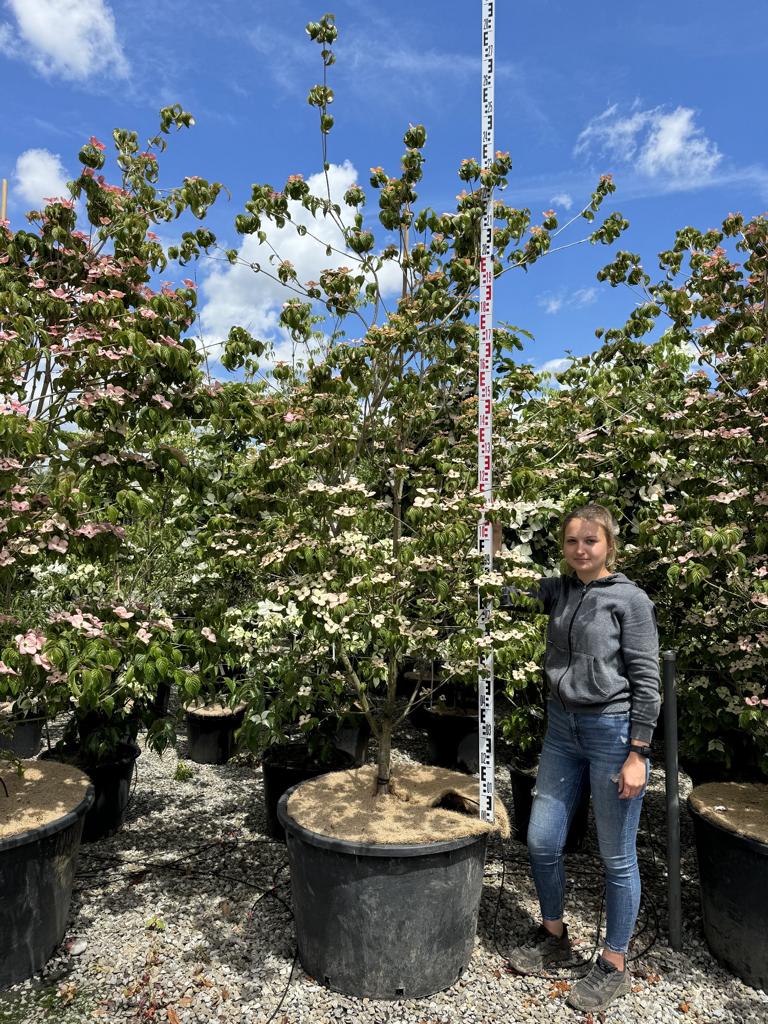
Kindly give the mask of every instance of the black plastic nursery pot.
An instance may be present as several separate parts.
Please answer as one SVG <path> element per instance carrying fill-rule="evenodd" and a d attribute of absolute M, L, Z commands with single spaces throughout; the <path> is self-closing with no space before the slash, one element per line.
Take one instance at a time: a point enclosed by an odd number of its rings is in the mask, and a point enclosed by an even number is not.
<path fill-rule="evenodd" d="M 469 710 L 458 708 L 423 708 L 417 719 L 419 727 L 426 730 L 428 743 L 428 762 L 437 766 L 471 774 L 478 771 L 479 763 L 479 720 L 477 710 Z"/>
<path fill-rule="evenodd" d="M 277 815 L 286 832 L 299 959 L 306 973 L 331 989 L 351 996 L 383 999 L 422 998 L 450 987 L 460 978 L 472 955 L 482 890 L 487 834 L 447 841 L 401 845 L 362 843 L 331 838 L 302 827 L 287 814 L 288 792 L 281 797 Z"/>
<path fill-rule="evenodd" d="M 527 834 L 533 802 L 536 778 L 535 769 L 524 768 L 514 764 L 509 764 L 513 803 L 513 836 L 519 841 L 527 845 Z M 579 801 L 570 824 L 564 849 L 565 854 L 579 852 L 583 847 L 587 835 L 590 798 L 590 785 L 587 777 Z"/>
<path fill-rule="evenodd" d="M 352 756 L 355 767 L 360 767 L 366 760 L 371 733 L 371 729 L 368 721 L 363 714 L 344 720 L 335 733 L 333 741 L 335 748 Z"/>
<path fill-rule="evenodd" d="M 768 785 L 722 783 L 702 785 L 693 789 L 688 797 L 688 808 L 693 819 L 699 872 L 704 934 L 709 947 L 716 959 L 750 986 L 768 991 L 768 842 L 749 834 L 740 834 L 724 820 L 715 821 L 703 811 L 706 805 L 727 815 L 728 790 L 755 790 L 755 817 L 762 817 L 761 835 L 768 836 Z M 743 828 L 743 820 L 733 822 L 734 827 Z"/>
<path fill-rule="evenodd" d="M 278 803 L 285 792 L 290 788 L 304 781 L 335 771 L 347 770 L 357 766 L 355 756 L 347 751 L 334 749 L 329 759 L 323 761 L 311 754 L 305 742 L 295 742 L 274 745 L 265 751 L 262 758 L 263 783 L 267 830 L 268 834 L 278 840 L 285 841 L 285 831 L 278 817 Z"/>
<path fill-rule="evenodd" d="M 77 856 L 80 845 L 84 819 L 94 800 L 94 790 L 92 784 L 72 809 L 50 823 L 0 839 L 0 937 L 0 990 L 31 976 L 43 967 L 63 937 L 67 923 Z"/>
<path fill-rule="evenodd" d="M 203 764 L 224 764 L 232 757 L 236 749 L 235 732 L 242 725 L 245 709 L 244 705 L 233 710 L 225 708 L 217 713 L 212 713 L 210 708 L 203 707 L 198 709 L 188 708 L 186 714 L 187 738 L 188 745 L 187 755 L 190 760 Z"/>
<path fill-rule="evenodd" d="M 123 826 L 129 806 L 131 786 L 135 769 L 135 762 L 142 752 L 136 743 L 126 742 L 119 748 L 108 762 L 96 764 L 79 763 L 76 758 L 65 757 L 61 759 L 74 764 L 90 778 L 94 787 L 95 799 L 85 818 L 82 834 L 82 842 L 93 842 L 107 837 L 117 832 Z M 44 759 L 55 756 L 53 751 L 41 754 Z"/>
<path fill-rule="evenodd" d="M 0 750 L 6 750 L 22 759 L 35 757 L 40 751 L 43 730 L 45 722 L 43 718 L 36 717 L 28 718 L 0 718 L 0 729 L 9 729 L 9 731 L 0 731 Z"/>

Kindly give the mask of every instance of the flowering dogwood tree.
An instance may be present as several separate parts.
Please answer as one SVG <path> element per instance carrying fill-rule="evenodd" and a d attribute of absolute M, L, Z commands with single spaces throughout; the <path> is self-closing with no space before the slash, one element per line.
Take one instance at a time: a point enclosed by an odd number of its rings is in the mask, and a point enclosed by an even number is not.
<path fill-rule="evenodd" d="M 578 359 L 558 379 L 561 387 L 527 404 L 517 436 L 518 451 L 539 479 L 539 511 L 548 496 L 553 508 L 527 537 L 544 559 L 557 560 L 554 532 L 558 509 L 591 500 L 601 500 L 617 513 L 626 542 L 623 568 L 647 590 L 657 607 L 662 645 L 679 650 L 680 750 L 690 762 L 716 764 L 727 773 L 768 774 L 768 696 L 765 685 L 768 650 L 768 548 L 766 462 L 768 431 L 768 321 L 765 304 L 768 287 L 768 220 L 730 214 L 719 229 L 701 232 L 689 227 L 678 232 L 672 247 L 659 255 L 662 279 L 654 283 L 635 255 L 623 251 L 598 275 L 614 285 L 628 285 L 641 299 L 623 328 L 602 332 L 603 345 L 594 355 Z M 661 336 L 648 345 L 651 331 Z"/>
<path fill-rule="evenodd" d="M 179 106 L 162 110 L 159 134 L 143 150 L 133 132 L 115 131 L 114 140 L 120 184 L 110 184 L 102 174 L 106 147 L 94 137 L 79 152 L 83 170 L 70 186 L 71 196 L 50 198 L 43 209 L 29 213 L 30 228 L 11 231 L 7 223 L 0 225 L 0 587 L 5 611 L 0 622 L 0 695 L 12 700 L 17 710 L 52 714 L 70 704 L 81 718 L 96 712 L 105 726 L 93 742 L 93 753 L 125 732 L 121 717 L 129 701 L 148 696 L 159 678 L 181 672 L 182 657 L 172 642 L 173 622 L 157 608 L 125 606 L 118 580 L 127 535 L 122 520 L 142 500 L 136 490 L 178 469 L 177 452 L 162 444 L 162 435 L 176 417 L 189 417 L 205 400 L 194 342 L 182 337 L 195 316 L 195 292 L 191 281 L 154 289 L 149 282 L 168 262 L 153 227 L 188 213 L 202 218 L 222 187 L 193 177 L 166 191 L 158 189 L 158 157 L 170 132 L 193 122 Z M 213 240 L 209 232 L 200 227 L 183 235 L 183 254 L 190 259 Z M 107 567 L 113 584 L 105 590 L 87 585 Z M 50 600 L 39 601 L 41 587 Z"/>
<path fill-rule="evenodd" d="M 399 173 L 390 175 L 381 167 L 371 168 L 370 191 L 354 183 L 337 204 L 328 185 L 316 195 L 300 175 L 290 175 L 281 190 L 259 183 L 236 223 L 241 233 L 259 236 L 266 258 L 252 269 L 273 274 L 290 291 L 280 322 L 296 343 L 322 342 L 323 355 L 309 355 L 304 365 L 278 364 L 271 373 L 272 390 L 257 390 L 238 409 L 237 430 L 248 426 L 251 441 L 226 486 L 235 499 L 212 524 L 204 543 L 221 551 L 221 559 L 251 565 L 263 582 L 263 598 L 252 607 L 240 610 L 229 634 L 255 668 L 245 689 L 251 709 L 245 728 L 258 736 L 278 732 L 289 711 L 313 717 L 319 705 L 354 700 L 366 715 L 378 743 L 379 789 L 388 791 L 392 732 L 420 698 L 418 688 L 403 696 L 398 690 L 399 669 L 408 658 L 433 659 L 441 664 L 443 676 L 470 683 L 476 676 L 478 648 L 493 643 L 502 660 L 529 653 L 530 628 L 503 623 L 486 637 L 477 628 L 477 594 L 497 596 L 503 583 L 528 584 L 533 573 L 510 557 L 500 571 L 484 576 L 475 545 L 481 503 L 476 483 L 477 300 L 480 226 L 486 189 L 504 192 L 511 159 L 500 151 L 489 168 L 464 160 L 458 174 L 465 186 L 452 213 L 417 208 L 417 188 L 422 177 L 426 131 L 420 124 L 407 129 Z M 541 224 L 532 224 L 530 210 L 513 208 L 498 197 L 495 203 L 494 259 L 497 278 L 511 269 L 527 269 L 549 251 L 559 227 L 555 211 L 547 211 Z M 290 228 L 319 240 L 321 231 L 306 224 L 333 222 L 340 240 L 337 256 L 314 282 L 301 280 L 294 266 L 269 246 L 267 227 Z M 502 433 L 536 376 L 509 356 L 520 343 L 514 328 L 496 331 L 496 396 L 506 401 L 495 428 Z M 331 15 L 306 27 L 321 49 L 325 80 L 310 91 L 308 101 L 318 109 L 325 171 L 333 94 L 326 81 L 337 31 Z M 591 242 L 611 243 L 626 224 L 613 212 L 591 231 Z M 614 185 L 603 177 L 581 216 L 590 222 Z M 240 363 L 254 347 L 242 331 L 232 336 L 227 358 Z M 384 237 L 378 245 L 364 207 L 373 192 Z M 382 281 L 394 272 L 398 281 L 397 296 L 388 301 Z M 260 693 L 276 679 L 271 707 L 259 705 Z"/>

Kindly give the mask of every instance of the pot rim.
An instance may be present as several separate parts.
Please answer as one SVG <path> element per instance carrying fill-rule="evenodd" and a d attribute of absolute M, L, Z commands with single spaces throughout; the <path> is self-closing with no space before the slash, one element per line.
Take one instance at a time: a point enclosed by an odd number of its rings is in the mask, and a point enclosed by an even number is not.
<path fill-rule="evenodd" d="M 286 791 L 278 801 L 277 814 L 280 822 L 287 834 L 312 846 L 332 852 L 357 856 L 387 858 L 413 858 L 446 853 L 473 845 L 479 841 L 487 842 L 488 833 L 477 833 L 455 839 L 431 842 L 400 844 L 377 843 L 354 840 L 347 840 L 321 834 L 300 825 L 287 813 L 287 801 L 302 782 Z"/>
<path fill-rule="evenodd" d="M 728 828 L 704 814 L 692 804 L 689 796 L 686 801 L 689 813 L 694 820 L 702 823 L 728 836 L 733 840 L 743 845 L 757 854 L 768 857 L 768 842 L 751 835 L 746 835 L 731 828 Z"/>
<path fill-rule="evenodd" d="M 0 840 L 0 854 L 10 850 L 42 840 L 53 834 L 63 831 L 84 817 L 95 801 L 95 789 L 93 783 L 90 783 L 81 799 L 73 809 L 51 822 L 8 837 Z"/>
<path fill-rule="evenodd" d="M 43 750 L 39 756 L 39 760 L 47 761 L 52 760 L 71 765 L 87 774 L 92 770 L 113 767 L 135 762 L 142 753 L 141 747 L 135 741 L 124 741 L 112 752 L 106 760 L 93 762 L 86 762 L 78 760 L 79 752 L 64 751 L 61 756 L 57 756 L 55 747 Z"/>

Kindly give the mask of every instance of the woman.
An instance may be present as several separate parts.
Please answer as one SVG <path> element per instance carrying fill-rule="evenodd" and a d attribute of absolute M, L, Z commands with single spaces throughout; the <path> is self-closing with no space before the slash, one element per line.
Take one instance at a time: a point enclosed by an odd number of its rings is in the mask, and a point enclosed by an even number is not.
<path fill-rule="evenodd" d="M 642 589 L 615 570 L 618 527 L 609 510 L 595 503 L 572 511 L 562 522 L 560 538 L 568 575 L 541 580 L 539 596 L 549 617 L 544 671 L 549 687 L 548 726 L 541 757 L 527 839 L 532 872 L 541 907 L 542 923 L 528 941 L 513 951 L 509 964 L 520 973 L 530 973 L 572 956 L 567 926 L 563 920 L 565 885 L 563 849 L 569 823 L 585 780 L 589 779 L 600 850 L 606 874 L 606 932 L 604 949 L 589 974 L 575 985 L 567 1002 L 583 1012 L 600 1010 L 631 989 L 625 958 L 640 904 L 640 881 L 636 851 L 636 836 L 649 767 L 649 746 L 660 708 L 658 640 L 654 606 Z"/>

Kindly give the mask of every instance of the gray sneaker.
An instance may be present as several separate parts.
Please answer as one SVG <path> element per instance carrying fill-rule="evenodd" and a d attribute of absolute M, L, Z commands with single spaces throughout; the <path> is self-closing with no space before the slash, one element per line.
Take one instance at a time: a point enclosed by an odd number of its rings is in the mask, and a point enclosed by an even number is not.
<path fill-rule="evenodd" d="M 515 948 L 509 957 L 507 965 L 520 974 L 534 973 L 549 965 L 570 959 L 572 954 L 571 944 L 568 935 L 567 925 L 563 924 L 563 934 L 558 938 L 549 932 L 541 925 L 531 933 L 525 943 Z"/>
<path fill-rule="evenodd" d="M 603 1010 L 616 999 L 630 992 L 631 988 L 631 976 L 628 970 L 620 971 L 613 965 L 604 960 L 602 956 L 598 956 L 597 960 L 588 974 L 575 985 L 566 1002 L 575 1009 L 586 1012 Z"/>

